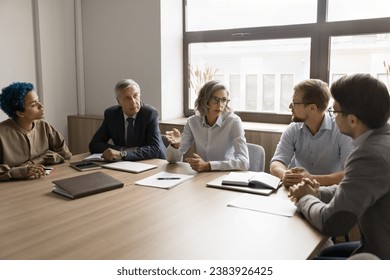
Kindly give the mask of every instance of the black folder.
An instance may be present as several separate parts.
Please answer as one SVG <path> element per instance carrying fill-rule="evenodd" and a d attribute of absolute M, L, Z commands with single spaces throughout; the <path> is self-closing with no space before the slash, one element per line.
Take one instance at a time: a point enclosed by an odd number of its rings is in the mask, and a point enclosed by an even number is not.
<path fill-rule="evenodd" d="M 54 192 L 60 194 L 69 198 L 74 199 L 95 194 L 123 187 L 124 184 L 120 181 L 102 172 L 95 172 L 87 174 L 54 181 L 53 182 L 55 185 L 52 190 Z"/>

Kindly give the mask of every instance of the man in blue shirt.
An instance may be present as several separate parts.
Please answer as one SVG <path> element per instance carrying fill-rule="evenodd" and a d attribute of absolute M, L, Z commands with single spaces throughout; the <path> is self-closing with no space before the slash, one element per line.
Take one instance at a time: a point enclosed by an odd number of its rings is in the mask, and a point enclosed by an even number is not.
<path fill-rule="evenodd" d="M 274 155 L 271 161 L 270 170 L 272 174 L 282 179 L 284 186 L 288 187 L 301 182 L 304 177 L 317 180 L 320 184 L 324 186 L 336 184 L 340 182 L 344 175 L 343 166 L 346 159 L 352 150 L 351 139 L 345 135 L 341 134 L 335 122 L 334 117 L 327 113 L 327 109 L 331 95 L 328 85 L 323 81 L 315 79 L 309 79 L 303 81 L 294 87 L 294 93 L 290 108 L 292 112 L 292 122 L 283 133 L 277 147 Z"/>

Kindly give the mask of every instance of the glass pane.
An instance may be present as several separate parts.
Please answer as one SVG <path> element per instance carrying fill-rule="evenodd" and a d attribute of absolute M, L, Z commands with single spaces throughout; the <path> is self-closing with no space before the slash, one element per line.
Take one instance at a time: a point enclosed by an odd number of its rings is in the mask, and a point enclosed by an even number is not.
<path fill-rule="evenodd" d="M 390 33 L 385 34 L 375 34 L 365 35 L 347 36 L 331 37 L 330 70 L 330 83 L 345 75 L 356 73 L 367 73 L 384 81 L 388 84 L 386 80 L 387 74 L 386 63 L 390 63 Z"/>
<path fill-rule="evenodd" d="M 390 0 L 369 0 L 371 1 L 363 0 L 328 0 L 328 21 L 341 21 L 361 19 L 365 19 L 386 17 L 390 17 Z"/>
<path fill-rule="evenodd" d="M 317 19 L 317 0 L 271 0 L 228 0 L 187 0 L 187 26 L 186 31 L 195 31 L 216 30 L 249 27 L 274 26 L 283 25 L 309 23 L 314 23 Z"/>
<path fill-rule="evenodd" d="M 246 75 L 246 104 L 245 106 L 246 110 L 251 111 L 257 111 L 257 107 L 258 101 L 257 103 L 258 87 L 258 76 L 254 74 L 248 74 L 250 75 Z"/>
<path fill-rule="evenodd" d="M 293 79 L 294 75 L 290 74 L 282 74 L 281 77 L 281 88 L 280 107 L 280 112 L 290 113 L 289 105 L 292 98 L 292 95 L 291 91 L 294 85 L 294 83 Z"/>
<path fill-rule="evenodd" d="M 310 38 L 298 38 L 294 39 L 262 40 L 234 42 L 202 43 L 193 43 L 189 45 L 190 74 L 197 71 L 199 77 L 205 77 L 212 73 L 211 79 L 217 79 L 223 81 L 229 88 L 231 101 L 230 106 L 237 111 L 259 111 L 279 113 L 289 113 L 288 106 L 291 99 L 293 85 L 309 77 L 310 69 Z M 206 80 L 198 78 L 194 75 L 190 75 L 189 102 L 189 108 L 193 109 L 197 91 Z"/>
<path fill-rule="evenodd" d="M 274 111 L 274 107 L 275 83 L 275 75 L 273 74 L 267 74 L 263 75 L 263 106 L 262 110 L 268 112 L 266 111 L 270 112 Z"/>

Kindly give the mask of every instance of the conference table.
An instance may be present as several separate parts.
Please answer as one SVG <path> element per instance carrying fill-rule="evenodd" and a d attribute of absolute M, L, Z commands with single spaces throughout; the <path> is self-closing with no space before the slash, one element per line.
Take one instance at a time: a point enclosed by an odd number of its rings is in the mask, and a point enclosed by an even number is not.
<path fill-rule="evenodd" d="M 81 160 L 89 154 L 74 155 L 70 161 L 55 166 L 54 171 L 41 179 L 0 182 L 0 259 L 13 260 L 92 260 L 230 260 L 277 260 L 310 259 L 318 252 L 327 238 L 314 228 L 298 213 L 293 218 L 226 206 L 229 202 L 242 194 L 241 192 L 207 187 L 206 183 L 229 172 L 209 172 L 197 173 L 186 163 L 171 164 L 164 160 L 156 159 L 142 161 L 146 163 L 156 164 L 157 168 L 136 174 L 108 169 L 103 169 L 81 172 L 70 167 L 69 162 Z M 52 192 L 53 181 L 97 171 L 101 171 L 118 179 L 125 184 L 122 188 L 72 200 Z M 161 171 L 194 175 L 192 178 L 170 189 L 164 189 L 134 185 L 137 181 Z M 272 196 L 288 199 L 285 188 L 280 188 Z"/>

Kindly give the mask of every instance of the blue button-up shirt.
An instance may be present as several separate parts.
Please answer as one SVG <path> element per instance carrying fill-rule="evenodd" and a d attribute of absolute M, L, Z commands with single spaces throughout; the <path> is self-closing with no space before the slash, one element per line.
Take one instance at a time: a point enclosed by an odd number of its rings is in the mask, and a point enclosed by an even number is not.
<path fill-rule="evenodd" d="M 313 136 L 307 126 L 302 122 L 291 123 L 283 133 L 277 147 L 274 155 L 271 161 L 280 161 L 289 168 L 296 167 L 302 167 L 312 174 L 320 175 L 333 173 L 342 170 L 346 159 L 353 149 L 352 143 L 352 139 L 348 136 L 341 134 L 336 124 L 334 119 L 327 114 L 325 114 L 319 131 Z"/>

